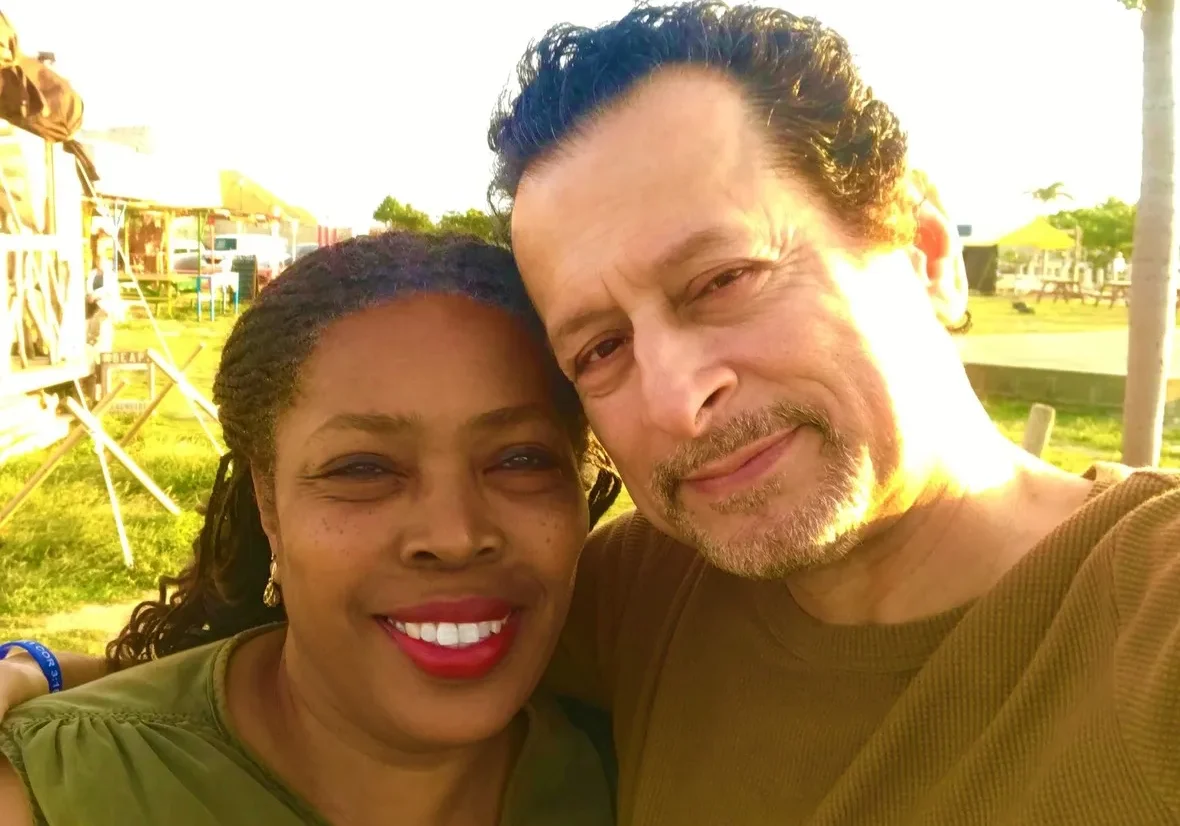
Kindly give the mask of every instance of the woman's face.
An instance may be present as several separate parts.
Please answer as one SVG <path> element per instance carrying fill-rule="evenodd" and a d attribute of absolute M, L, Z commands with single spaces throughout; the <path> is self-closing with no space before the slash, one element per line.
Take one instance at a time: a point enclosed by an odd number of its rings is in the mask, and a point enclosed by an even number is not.
<path fill-rule="evenodd" d="M 274 482 L 262 486 L 263 518 L 274 551 L 289 625 L 284 655 L 293 688 L 309 706 L 332 710 L 336 722 L 395 749 L 425 750 L 487 739 L 504 728 L 527 700 L 546 666 L 567 611 L 577 558 L 588 529 L 588 511 L 568 431 L 557 414 L 545 352 L 509 314 L 458 296 L 425 295 L 399 300 L 344 318 L 326 329 L 302 371 L 298 395 L 277 424 Z"/>

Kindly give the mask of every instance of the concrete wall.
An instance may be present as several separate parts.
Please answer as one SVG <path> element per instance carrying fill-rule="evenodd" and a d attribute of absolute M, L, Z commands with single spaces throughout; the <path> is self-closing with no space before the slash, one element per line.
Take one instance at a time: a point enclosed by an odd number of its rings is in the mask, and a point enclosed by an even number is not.
<path fill-rule="evenodd" d="M 980 398 L 1005 398 L 1063 406 L 1083 406 L 1114 410 L 1122 410 L 1126 377 L 1119 375 L 1099 374 L 999 365 L 965 364 L 965 369 L 972 386 Z M 1169 380 L 1167 391 L 1167 414 L 1170 420 L 1180 419 L 1180 377 Z"/>

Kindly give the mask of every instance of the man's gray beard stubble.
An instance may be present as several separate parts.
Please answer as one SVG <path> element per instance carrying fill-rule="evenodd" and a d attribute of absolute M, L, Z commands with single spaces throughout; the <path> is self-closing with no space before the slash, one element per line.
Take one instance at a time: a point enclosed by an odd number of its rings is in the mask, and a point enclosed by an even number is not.
<path fill-rule="evenodd" d="M 855 516 L 864 512 L 865 489 L 856 456 L 832 429 L 823 413 L 812 408 L 780 403 L 758 413 L 740 415 L 698 441 L 684 447 L 677 456 L 659 466 L 653 476 L 653 488 L 664 507 L 665 516 L 681 536 L 714 566 L 743 578 L 759 580 L 779 580 L 800 571 L 825 566 L 844 557 L 860 540 L 860 526 Z M 812 427 L 823 437 L 824 474 L 813 491 L 800 504 L 757 535 L 720 542 L 696 525 L 679 500 L 680 480 L 702 464 L 728 454 L 752 442 L 791 426 Z M 753 518 L 783 491 L 782 479 L 775 477 L 753 490 L 743 491 L 711 506 L 716 513 L 727 515 L 749 514 Z"/>

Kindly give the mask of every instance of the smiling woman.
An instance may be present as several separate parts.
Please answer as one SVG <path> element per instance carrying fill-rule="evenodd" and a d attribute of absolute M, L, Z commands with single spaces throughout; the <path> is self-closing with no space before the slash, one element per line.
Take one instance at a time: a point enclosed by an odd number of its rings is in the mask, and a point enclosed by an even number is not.
<path fill-rule="evenodd" d="M 606 824 L 612 820 L 610 782 L 589 732 L 572 724 L 556 701 L 533 696 L 567 613 L 575 566 L 589 527 L 611 504 L 619 482 L 589 458 L 591 441 L 577 398 L 549 357 L 508 252 L 471 240 L 394 234 L 329 247 L 298 261 L 243 314 L 226 344 L 214 391 L 230 452 L 222 462 L 193 564 L 160 600 L 141 605 L 107 654 L 113 668 L 150 663 L 20 707 L 0 727 L 0 747 L 10 764 L 0 771 L 0 822 L 76 822 L 84 810 L 87 824 L 186 823 L 536 823 Z"/>

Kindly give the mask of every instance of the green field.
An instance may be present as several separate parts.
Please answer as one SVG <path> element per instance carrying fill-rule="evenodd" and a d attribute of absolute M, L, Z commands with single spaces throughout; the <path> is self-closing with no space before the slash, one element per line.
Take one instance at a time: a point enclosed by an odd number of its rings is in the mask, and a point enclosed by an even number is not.
<path fill-rule="evenodd" d="M 970 304 L 973 320 L 972 335 L 1047 333 L 1072 332 L 1120 328 L 1126 328 L 1128 321 L 1126 306 L 1119 305 L 1112 308 L 1105 305 L 1082 304 L 1075 301 L 1067 304 L 1063 302 L 1054 304 L 1051 299 L 1039 304 L 1033 299 L 1026 299 L 1034 311 L 1034 315 L 1024 315 L 1016 312 L 1012 307 L 1012 299 L 1000 297 L 972 297 Z"/>
<path fill-rule="evenodd" d="M 128 452 L 184 509 L 180 518 L 171 516 L 116 463 L 112 468 L 137 567 L 131 572 L 124 567 L 106 493 L 95 454 L 88 442 L 81 443 L 0 532 L 0 640 L 20 635 L 36 636 L 56 645 L 96 651 L 125 616 L 128 604 L 153 591 L 160 575 L 175 572 L 187 559 L 202 518 L 197 511 L 211 485 L 216 465 L 215 451 L 182 397 L 175 391 L 131 445 Z M 1033 317 L 1013 313 L 1008 300 L 978 299 L 972 304 L 977 333 L 1063 331 L 1125 325 L 1125 309 L 1044 303 Z M 1118 460 L 1121 422 L 1099 411 L 1060 410 L 1046 459 L 1072 471 L 1080 471 L 1097 459 Z M 204 351 L 187 373 L 194 384 L 208 392 L 229 322 L 198 324 L 191 319 L 160 321 L 165 342 L 178 361 L 203 342 Z M 0 467 L 0 500 L 8 501 L 46 455 L 43 451 Z M 997 401 L 986 406 L 1004 434 L 1019 442 L 1028 410 L 1028 404 Z M 135 320 L 119 331 L 119 349 L 160 348 L 148 322 Z M 1165 438 L 1170 448 L 1163 464 L 1180 467 L 1180 428 L 1170 428 Z M 127 428 L 131 417 L 109 415 L 104 422 L 116 438 Z M 145 388 L 133 387 L 126 394 L 145 396 Z M 625 494 L 615 509 L 627 508 L 631 501 Z"/>

